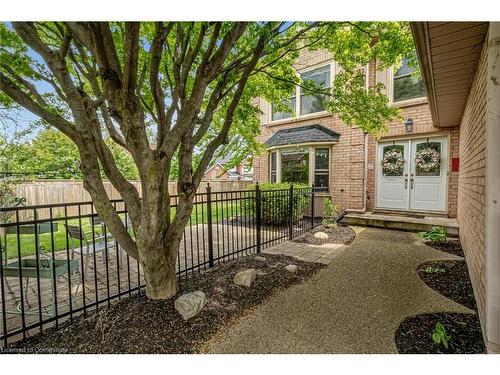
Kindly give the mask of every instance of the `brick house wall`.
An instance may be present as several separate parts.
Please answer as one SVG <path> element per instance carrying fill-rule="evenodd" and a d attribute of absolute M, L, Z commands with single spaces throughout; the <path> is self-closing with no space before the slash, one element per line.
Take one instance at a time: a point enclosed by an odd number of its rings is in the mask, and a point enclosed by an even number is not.
<path fill-rule="evenodd" d="M 340 134 L 339 142 L 330 147 L 331 161 L 330 186 L 330 192 L 334 201 L 341 209 L 360 210 L 364 209 L 364 170 L 365 166 L 364 153 L 364 133 L 358 128 L 345 125 L 337 116 L 326 113 L 321 113 L 300 117 L 271 122 L 271 106 L 262 99 L 257 99 L 255 103 L 261 111 L 261 132 L 258 138 L 259 142 L 264 143 L 277 131 L 289 128 L 315 124 L 319 124 Z M 382 136 L 380 140 L 419 135 L 436 135 L 449 136 L 450 149 L 449 156 L 451 170 L 451 158 L 458 157 L 459 135 L 459 127 L 448 129 L 439 129 L 433 126 L 430 111 L 425 97 L 408 102 L 401 107 L 403 120 L 398 120 L 388 124 L 388 133 Z M 376 182 L 375 170 L 377 142 L 373 136 L 368 136 L 368 168 L 366 209 L 371 211 L 374 207 Z M 300 56 L 295 67 L 299 70 L 331 61 L 332 57 L 330 53 L 321 51 L 305 51 Z M 254 181 L 263 182 L 269 182 L 269 153 L 254 156 L 253 162 L 254 172 Z M 457 210 L 457 194 L 458 172 L 450 172 L 448 191 L 448 200 L 447 215 L 455 218 Z M 388 81 L 390 76 L 387 71 L 377 72 L 375 62 L 371 62 L 368 67 L 367 77 L 369 86 L 373 86 L 377 82 L 381 82 L 390 88 L 392 84 Z M 404 121 L 408 117 L 412 117 L 414 121 L 414 131 L 410 134 L 406 133 Z M 334 71 L 340 68 L 335 64 Z"/>
<path fill-rule="evenodd" d="M 215 165 L 215 166 L 209 169 L 204 176 L 203 180 L 214 180 L 227 181 L 229 180 L 229 176 L 227 172 L 221 167 L 219 165 Z"/>
<path fill-rule="evenodd" d="M 465 254 L 472 282 L 474 287 L 475 295 L 481 321 L 485 322 L 486 291 L 485 286 L 485 185 L 486 166 L 485 153 L 486 140 L 485 136 L 486 124 L 486 82 L 487 60 L 487 42 L 483 47 L 460 127 L 460 171 L 458 181 L 458 219 L 460 226 L 460 238 Z"/>

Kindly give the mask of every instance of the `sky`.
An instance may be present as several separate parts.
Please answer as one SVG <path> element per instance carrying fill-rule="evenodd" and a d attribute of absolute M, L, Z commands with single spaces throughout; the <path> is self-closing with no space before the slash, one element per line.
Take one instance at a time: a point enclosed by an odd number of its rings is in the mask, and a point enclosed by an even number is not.
<path fill-rule="evenodd" d="M 33 123 L 41 119 L 29 111 L 21 107 L 19 110 L 15 110 L 9 111 L 11 116 L 15 118 L 19 129 L 22 130 L 26 129 Z M 40 93 L 52 92 L 52 87 L 48 83 L 41 81 L 35 81 L 35 85 Z M 28 55 L 38 62 L 45 65 L 43 59 L 36 53 L 29 48 Z M 29 140 L 35 137 L 37 133 L 41 130 L 41 127 L 34 128 L 32 133 L 30 133 L 24 137 L 25 140 Z M 9 127 L 5 130 L 7 138 L 12 135 L 13 130 L 14 132 L 14 126 L 8 122 L 5 124 Z M 12 25 L 10 22 L 6 22 L 7 27 L 12 30 Z"/>

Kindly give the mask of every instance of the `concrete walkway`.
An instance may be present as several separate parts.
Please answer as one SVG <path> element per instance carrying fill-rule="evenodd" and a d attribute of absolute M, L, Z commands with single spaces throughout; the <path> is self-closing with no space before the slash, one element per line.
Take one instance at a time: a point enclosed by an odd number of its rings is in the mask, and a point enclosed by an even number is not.
<path fill-rule="evenodd" d="M 416 314 L 441 311 L 458 312 L 472 311 L 446 298 L 425 285 L 418 276 L 416 270 L 417 266 L 426 261 L 442 259 L 462 259 L 426 246 L 412 233 L 370 228 L 355 228 L 358 234 L 355 240 L 351 245 L 341 249 L 326 268 L 304 283 L 290 288 L 272 297 L 265 303 L 238 320 L 209 342 L 205 351 L 212 353 L 397 353 L 394 341 L 394 335 L 399 323 L 407 317 Z"/>

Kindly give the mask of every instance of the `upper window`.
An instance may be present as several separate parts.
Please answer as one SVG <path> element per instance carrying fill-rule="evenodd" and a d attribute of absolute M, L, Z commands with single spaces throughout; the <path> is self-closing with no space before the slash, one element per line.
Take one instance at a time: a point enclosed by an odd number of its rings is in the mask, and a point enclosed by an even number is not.
<path fill-rule="evenodd" d="M 289 108 L 289 110 L 287 111 L 276 111 L 278 112 L 273 111 L 272 114 L 272 121 L 276 121 L 279 120 L 293 117 L 295 114 L 296 101 L 296 97 L 294 95 L 291 99 L 287 100 L 283 103 L 285 106 Z"/>
<path fill-rule="evenodd" d="M 413 74 L 415 69 L 408 64 L 409 60 L 405 57 L 402 62 L 401 67 L 395 72 L 394 76 L 393 95 L 393 101 L 397 102 L 417 98 L 425 96 L 425 92 L 423 82 L 421 78 L 415 78 Z"/>
<path fill-rule="evenodd" d="M 298 87 L 296 89 L 297 94 L 282 103 L 289 109 L 285 111 L 275 111 L 275 106 L 272 106 L 271 116 L 271 120 L 275 121 L 294 117 L 298 114 L 303 115 L 325 111 L 324 105 L 325 95 L 321 94 L 313 94 Z M 302 81 L 313 81 L 318 87 L 329 87 L 331 83 L 331 63 L 302 73 L 300 74 Z"/>
<path fill-rule="evenodd" d="M 321 94 L 313 94 L 306 92 L 300 87 L 301 94 L 300 95 L 300 113 L 301 115 L 324 111 L 324 104 L 325 97 Z M 301 74 L 301 79 L 304 81 L 313 81 L 317 86 L 322 87 L 328 87 L 330 84 L 330 65 L 326 65 L 312 70 L 310 70 Z"/>

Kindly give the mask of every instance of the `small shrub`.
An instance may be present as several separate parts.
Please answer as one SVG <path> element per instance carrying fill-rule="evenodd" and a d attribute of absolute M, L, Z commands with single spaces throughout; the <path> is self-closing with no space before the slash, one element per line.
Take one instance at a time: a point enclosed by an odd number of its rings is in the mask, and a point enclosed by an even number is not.
<path fill-rule="evenodd" d="M 16 198 L 12 183 L 8 181 L 0 181 L 0 208 L 4 207 L 8 207 L 12 206 L 16 204 Z M 0 212 L 0 223 L 5 223 L 10 221 L 14 215 L 14 211 L 6 211 L 4 212 Z"/>
<path fill-rule="evenodd" d="M 289 195 L 290 183 L 264 183 L 259 185 L 261 192 L 261 216 L 263 224 L 274 225 L 283 225 L 288 223 L 289 217 Z M 303 216 L 304 209 L 310 204 L 311 198 L 310 194 L 301 194 L 300 189 L 310 188 L 305 184 L 293 184 L 294 192 L 292 206 L 292 218 L 294 223 L 298 222 Z M 255 215 L 255 199 L 248 199 L 243 202 L 244 207 L 243 211 L 250 215 Z M 256 185 L 251 185 L 250 189 L 255 191 Z"/>
<path fill-rule="evenodd" d="M 430 266 L 426 268 L 423 271 L 427 273 L 441 273 L 445 272 L 445 270 L 440 268 L 435 268 Z"/>
<path fill-rule="evenodd" d="M 441 322 L 437 322 L 436 325 L 435 329 L 432 335 L 432 338 L 435 343 L 439 345 L 443 345 L 447 350 L 448 348 L 448 344 L 451 339 L 451 336 L 446 333 L 446 330 L 444 326 Z"/>
<path fill-rule="evenodd" d="M 338 206 L 331 201 L 333 200 L 329 197 L 324 198 L 324 216 L 322 222 L 322 224 L 326 227 L 331 228 L 335 228 L 337 225 L 336 221 L 338 212 Z"/>
<path fill-rule="evenodd" d="M 420 236 L 427 240 L 429 240 L 434 243 L 440 243 L 445 242 L 448 234 L 446 228 L 440 226 L 438 227 L 433 227 L 431 231 L 426 231 L 417 233 L 420 235 Z"/>

